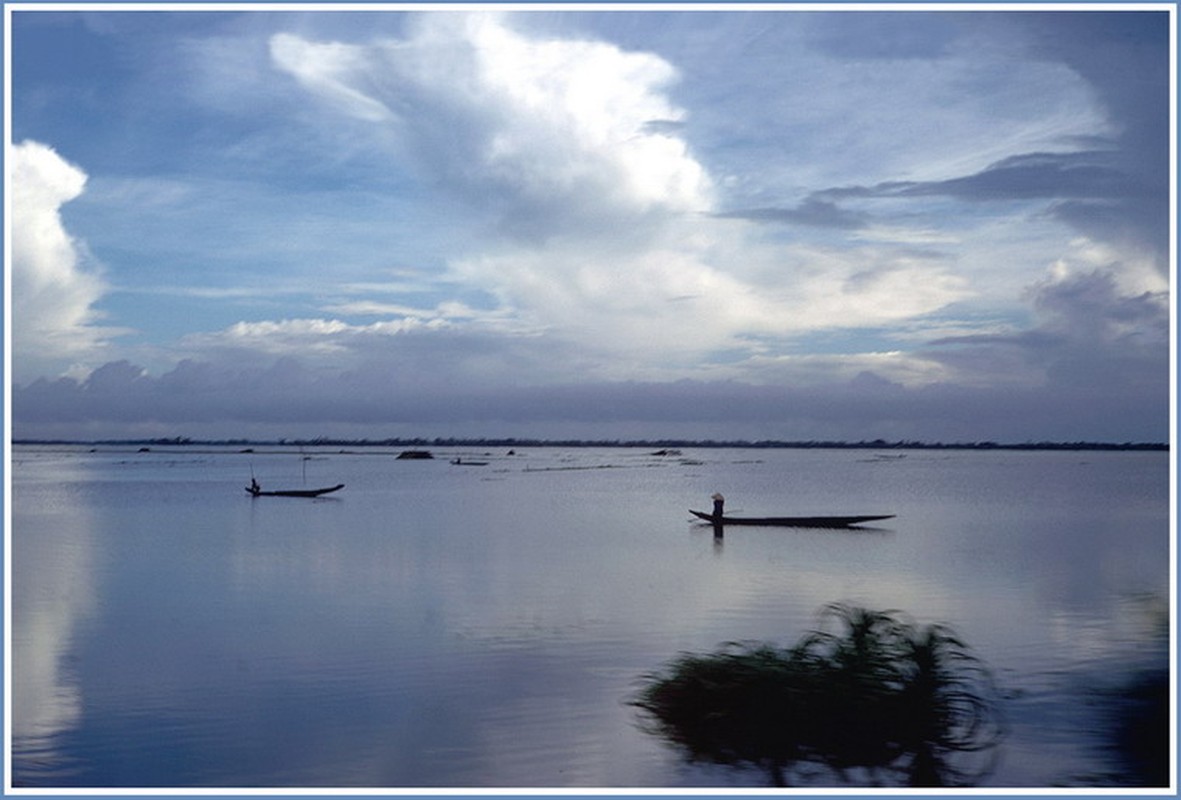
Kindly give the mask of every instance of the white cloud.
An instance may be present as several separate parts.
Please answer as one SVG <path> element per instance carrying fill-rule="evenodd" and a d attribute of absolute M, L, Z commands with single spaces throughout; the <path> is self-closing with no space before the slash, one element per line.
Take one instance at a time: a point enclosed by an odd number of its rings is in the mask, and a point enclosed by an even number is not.
<path fill-rule="evenodd" d="M 709 178 L 681 139 L 661 133 L 651 122 L 681 119 L 685 112 L 671 104 L 662 90 L 677 78 L 673 67 L 653 54 L 625 52 L 611 44 L 590 41 L 529 39 L 509 29 L 500 14 L 422 14 L 412 38 L 363 44 L 310 41 L 291 34 L 278 34 L 270 40 L 274 66 L 295 76 L 306 89 L 348 117 L 386 125 L 410 155 L 444 177 L 450 190 L 468 203 L 496 213 L 503 230 L 526 238 L 593 229 L 601 232 L 639 214 L 707 210 L 712 202 Z"/>
<path fill-rule="evenodd" d="M 276 321 L 239 322 L 221 331 L 189 334 L 183 339 L 182 346 L 196 353 L 208 354 L 214 352 L 238 351 L 271 356 L 297 356 L 312 360 L 319 358 L 337 359 L 342 356 L 348 356 L 358 349 L 358 340 L 374 337 L 387 337 L 424 327 L 436 327 L 433 323 L 410 319 L 359 326 L 349 324 L 337 319 L 289 319 Z"/>
<path fill-rule="evenodd" d="M 741 374 L 753 383 L 809 386 L 814 385 L 834 385 L 853 381 L 859 376 L 869 373 L 898 386 L 922 387 L 949 381 L 954 376 L 946 366 L 935 361 L 902 350 L 848 354 L 815 354 L 758 356 L 741 365 Z"/>
<path fill-rule="evenodd" d="M 1072 275 L 1100 270 L 1109 271 L 1121 294 L 1129 296 L 1145 293 L 1162 294 L 1168 293 L 1170 289 L 1169 277 L 1158 270 L 1152 255 L 1130 248 L 1120 248 L 1086 237 L 1078 237 L 1070 242 L 1064 254 L 1049 267 L 1048 272 L 1050 279 L 1061 281 Z"/>
<path fill-rule="evenodd" d="M 14 366 L 32 375 L 64 370 L 71 362 L 95 357 L 108 337 L 118 332 L 95 324 L 102 316 L 94 307 L 107 290 L 107 284 L 83 243 L 72 237 L 65 227 L 59 209 L 82 194 L 88 177 L 82 170 L 63 159 L 52 148 L 34 141 L 25 141 L 10 148 L 12 290 L 14 299 L 12 325 Z"/>
<path fill-rule="evenodd" d="M 421 155 L 455 198 L 495 219 L 502 239 L 476 255 L 452 257 L 452 282 L 485 290 L 525 324 L 584 347 L 597 358 L 603 375 L 654 374 L 725 348 L 745 347 L 746 336 L 789 336 L 814 328 L 867 326 L 927 313 L 966 295 L 964 285 L 946 273 L 946 264 L 922 263 L 880 248 L 861 248 L 851 253 L 808 251 L 758 239 L 749 227 L 708 216 L 716 204 L 714 182 L 679 133 L 686 113 L 668 98 L 678 70 L 658 56 L 585 39 L 529 37 L 514 31 L 501 14 L 421 14 L 410 38 L 366 44 L 320 43 L 285 34 L 271 39 L 276 66 L 297 76 L 303 86 L 346 116 L 385 126 L 409 153 Z M 349 305 L 355 312 L 379 307 Z"/>
<path fill-rule="evenodd" d="M 475 53 L 477 90 L 504 112 L 485 152 L 487 167 L 498 177 L 530 190 L 535 183 L 548 195 L 557 187 L 584 185 L 604 193 L 607 201 L 641 212 L 653 206 L 674 211 L 704 210 L 710 204 L 708 180 L 681 140 L 652 129 L 650 122 L 682 119 L 684 112 L 672 105 L 661 91 L 677 77 L 673 66 L 651 54 L 625 52 L 607 43 L 569 40 L 531 40 L 510 30 L 495 16 L 479 15 L 469 18 L 468 33 Z"/>
<path fill-rule="evenodd" d="M 343 44 L 331 43 L 324 44 L 308 42 L 290 34 L 277 34 L 271 40 L 270 52 L 275 64 L 291 74 L 312 92 L 330 101 L 347 114 L 366 121 L 383 121 L 392 118 L 392 112 L 383 103 L 362 91 L 349 85 L 364 73 L 366 66 L 363 49 Z"/>
<path fill-rule="evenodd" d="M 356 316 L 401 317 L 419 320 L 470 319 L 479 317 L 480 313 L 462 303 L 451 301 L 442 303 L 432 309 L 396 303 L 387 303 L 371 300 L 352 300 L 329 305 L 324 308 L 325 312 L 343 315 Z"/>

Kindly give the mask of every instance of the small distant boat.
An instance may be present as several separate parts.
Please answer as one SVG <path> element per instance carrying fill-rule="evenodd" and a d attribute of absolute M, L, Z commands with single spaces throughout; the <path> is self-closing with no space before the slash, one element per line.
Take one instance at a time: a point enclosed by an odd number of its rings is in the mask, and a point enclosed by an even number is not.
<path fill-rule="evenodd" d="M 774 526 L 812 528 L 850 528 L 864 523 L 894 518 L 895 515 L 833 516 L 748 518 L 724 516 L 718 517 L 708 513 L 690 510 L 691 514 L 705 521 L 715 525 Z"/>
<path fill-rule="evenodd" d="M 337 491 L 343 488 L 345 484 L 340 484 L 330 487 L 316 489 L 298 490 L 280 490 L 266 491 L 262 490 L 256 485 L 245 487 L 245 491 L 253 497 L 267 496 L 288 497 L 304 497 L 313 498 Z"/>
<path fill-rule="evenodd" d="M 407 450 L 400 453 L 396 458 L 400 460 L 424 460 L 433 459 L 433 455 L 430 451 L 414 450 Z"/>
<path fill-rule="evenodd" d="M 454 458 L 450 463 L 454 465 L 469 466 L 486 466 L 490 463 L 486 461 L 480 461 L 464 460 L 461 458 Z"/>

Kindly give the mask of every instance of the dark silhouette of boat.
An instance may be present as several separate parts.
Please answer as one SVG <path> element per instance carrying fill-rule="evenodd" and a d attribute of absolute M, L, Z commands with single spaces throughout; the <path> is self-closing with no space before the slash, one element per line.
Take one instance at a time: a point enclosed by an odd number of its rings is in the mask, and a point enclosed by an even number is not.
<path fill-rule="evenodd" d="M 772 526 L 814 528 L 848 528 L 864 523 L 892 518 L 896 515 L 833 516 L 749 518 L 725 516 L 718 517 L 708 513 L 690 510 L 691 514 L 705 521 L 715 525 Z"/>
<path fill-rule="evenodd" d="M 850 528 L 863 523 L 893 518 L 896 515 L 838 516 L 783 517 L 746 518 L 726 516 L 724 510 L 725 497 L 718 492 L 711 496 L 713 502 L 713 513 L 690 510 L 691 514 L 713 525 L 715 529 L 715 535 L 720 536 L 722 528 L 727 525 L 797 527 L 810 528 Z"/>
<path fill-rule="evenodd" d="M 288 497 L 304 497 L 313 498 L 337 491 L 344 487 L 344 484 L 339 484 L 335 486 L 317 489 L 297 490 L 283 490 L 263 491 L 256 483 L 249 487 L 245 487 L 245 491 L 253 497 L 267 496 Z"/>
<path fill-rule="evenodd" d="M 464 460 L 461 458 L 456 458 L 451 460 L 451 465 L 470 466 L 486 466 L 491 462 L 483 461 Z"/>

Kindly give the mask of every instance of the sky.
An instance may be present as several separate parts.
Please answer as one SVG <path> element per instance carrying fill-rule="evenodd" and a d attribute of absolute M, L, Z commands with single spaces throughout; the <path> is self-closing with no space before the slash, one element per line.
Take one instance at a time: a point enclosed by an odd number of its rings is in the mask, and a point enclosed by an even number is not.
<path fill-rule="evenodd" d="M 1025 441 L 1167 441 L 1170 435 L 1172 7 L 1094 10 L 792 8 L 675 10 L 572 6 L 336 9 L 328 7 L 121 10 L 12 7 L 7 168 L 11 418 L 15 438 L 286 438 L 497 437 L 613 439 Z"/>

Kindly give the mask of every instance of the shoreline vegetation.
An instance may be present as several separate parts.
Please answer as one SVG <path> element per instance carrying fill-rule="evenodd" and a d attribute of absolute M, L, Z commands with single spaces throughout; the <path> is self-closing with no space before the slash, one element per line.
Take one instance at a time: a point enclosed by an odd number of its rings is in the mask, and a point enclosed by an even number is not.
<path fill-rule="evenodd" d="M 1157 442 L 1133 442 L 1113 443 L 1093 441 L 1000 443 L 991 441 L 946 443 L 904 440 L 892 441 L 883 440 L 839 441 L 815 440 L 801 441 L 763 440 L 617 439 L 609 440 L 503 438 L 391 438 L 379 440 L 321 437 L 306 439 L 192 439 L 188 437 L 86 440 L 44 439 L 13 439 L 12 445 L 168 446 L 269 447 L 391 447 L 395 448 L 418 447 L 544 448 L 611 447 L 661 450 L 680 448 L 780 449 L 942 450 L 1153 451 L 1169 451 L 1170 444 Z"/>

